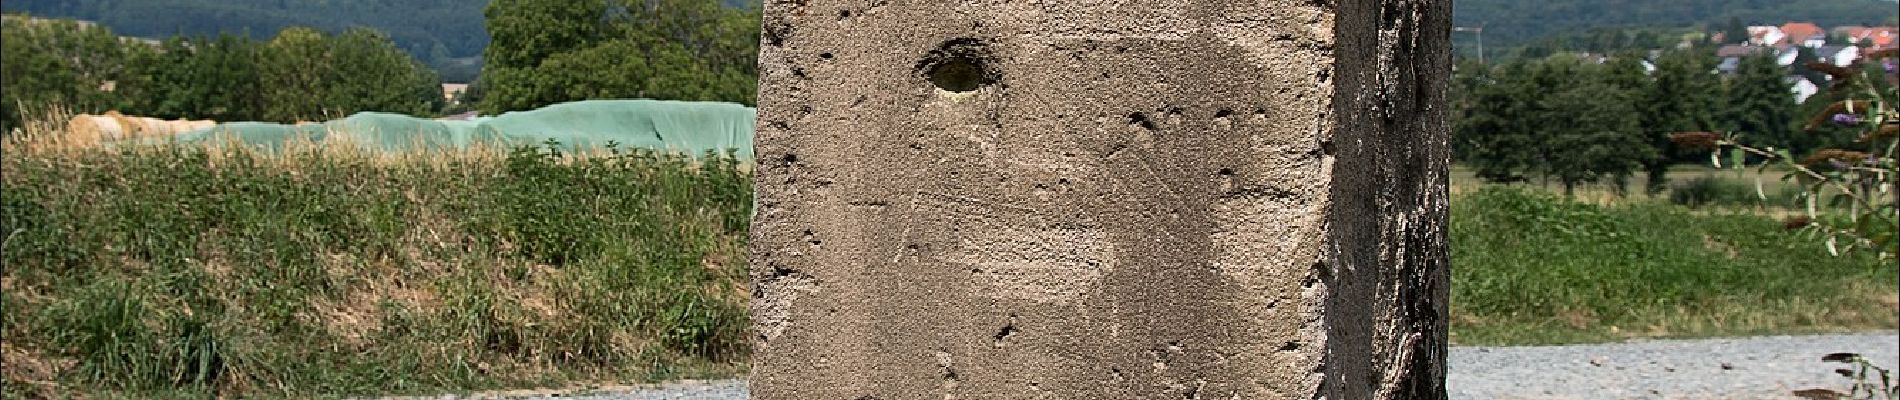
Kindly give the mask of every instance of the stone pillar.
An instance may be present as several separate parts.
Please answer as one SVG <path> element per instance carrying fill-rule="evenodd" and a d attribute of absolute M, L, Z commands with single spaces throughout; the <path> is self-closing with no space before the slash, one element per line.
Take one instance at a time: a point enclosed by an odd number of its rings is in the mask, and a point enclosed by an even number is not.
<path fill-rule="evenodd" d="M 1427 399 L 1444 397 L 1448 135 L 1445 102 L 1451 9 L 1449 0 L 1060 1 L 766 0 L 762 53 L 752 265 L 755 350 L 751 389 L 755 399 Z"/>

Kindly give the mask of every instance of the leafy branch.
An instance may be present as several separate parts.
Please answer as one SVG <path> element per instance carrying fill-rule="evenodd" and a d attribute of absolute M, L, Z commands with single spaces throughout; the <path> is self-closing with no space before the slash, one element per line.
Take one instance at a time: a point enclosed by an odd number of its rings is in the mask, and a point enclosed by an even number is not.
<path fill-rule="evenodd" d="M 1805 217 L 1788 225 L 1798 226 L 1815 236 L 1824 236 L 1827 249 L 1835 255 L 1858 250 L 1875 251 L 1884 259 L 1900 254 L 1900 240 L 1896 240 L 1896 230 L 1900 230 L 1900 196 L 1895 196 L 1895 189 L 1900 186 L 1900 163 L 1895 160 L 1900 151 L 1900 112 L 1895 110 L 1896 94 L 1891 86 L 1883 87 L 1882 67 L 1872 67 L 1859 63 L 1846 67 L 1815 63 L 1807 67 L 1830 74 L 1834 82 L 1831 90 L 1846 97 L 1812 116 L 1805 129 L 1810 130 L 1827 123 L 1862 128 L 1862 134 L 1856 145 L 1860 150 L 1833 148 L 1816 150 L 1804 158 L 1797 158 L 1787 150 L 1749 144 L 1745 134 L 1734 132 L 1680 132 L 1671 135 L 1671 141 L 1684 148 L 1710 151 L 1711 164 L 1717 168 L 1731 168 L 1739 171 L 1754 167 L 1763 172 L 1777 166 L 1789 171 L 1781 180 L 1798 182 L 1804 190 L 1801 196 L 1805 203 Z M 1879 62 L 1894 58 L 1895 52 L 1890 49 L 1872 54 L 1862 60 Z M 1840 215 L 1823 214 L 1820 205 L 1822 197 L 1830 208 L 1846 206 L 1847 211 Z M 1765 199 L 1758 179 L 1757 194 Z M 1723 154 L 1728 156 L 1728 165 L 1724 165 Z"/>

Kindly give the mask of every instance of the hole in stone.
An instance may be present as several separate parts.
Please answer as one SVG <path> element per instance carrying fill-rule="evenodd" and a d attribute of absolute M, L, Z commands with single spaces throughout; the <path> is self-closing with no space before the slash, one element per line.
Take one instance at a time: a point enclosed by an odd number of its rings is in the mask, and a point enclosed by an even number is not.
<path fill-rule="evenodd" d="M 974 91 L 988 83 L 982 71 L 982 66 L 973 59 L 961 58 L 956 58 L 934 67 L 929 73 L 929 79 L 934 85 L 943 90 L 960 93 Z"/>
<path fill-rule="evenodd" d="M 786 153 L 782 158 L 783 162 L 788 164 L 792 163 L 796 163 L 798 160 L 798 155 L 791 153 Z"/>
<path fill-rule="evenodd" d="M 1130 122 L 1129 123 L 1134 125 L 1138 125 L 1145 129 L 1152 130 L 1156 130 L 1157 126 L 1142 112 L 1136 112 L 1130 114 L 1128 117 Z"/>
<path fill-rule="evenodd" d="M 918 65 L 918 70 L 936 87 L 943 90 L 956 93 L 970 92 L 995 83 L 999 75 L 990 64 L 990 58 L 984 44 L 973 38 L 962 38 L 945 42 L 939 49 L 931 51 Z"/>
<path fill-rule="evenodd" d="M 1007 338 L 1014 335 L 1017 329 L 1015 326 L 1017 316 L 1013 314 L 1010 316 L 1010 320 L 993 335 L 993 340 L 997 346 L 1002 346 Z"/>
<path fill-rule="evenodd" d="M 1217 173 L 1222 176 L 1231 176 L 1235 175 L 1235 171 L 1231 168 L 1221 168 Z"/>
<path fill-rule="evenodd" d="M 827 52 L 828 53 L 823 53 L 819 54 L 819 58 L 827 60 L 831 59 L 835 56 L 831 53 Z"/>
<path fill-rule="evenodd" d="M 1215 118 L 1226 118 L 1230 117 L 1234 113 L 1233 110 L 1227 109 L 1221 109 L 1215 114 Z"/>
<path fill-rule="evenodd" d="M 840 10 L 838 14 L 839 20 L 849 19 L 852 15 L 852 11 L 848 10 Z"/>
<path fill-rule="evenodd" d="M 1284 343 L 1279 349 L 1279 351 L 1286 352 L 1295 351 L 1299 349 L 1302 345 L 1299 341 L 1290 341 Z"/>

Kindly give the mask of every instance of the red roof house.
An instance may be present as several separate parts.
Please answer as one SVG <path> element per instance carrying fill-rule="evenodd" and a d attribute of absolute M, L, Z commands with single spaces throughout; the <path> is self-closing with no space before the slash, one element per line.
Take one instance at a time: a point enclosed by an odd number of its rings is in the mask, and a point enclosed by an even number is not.
<path fill-rule="evenodd" d="M 1847 43 L 1853 45 L 1857 45 L 1864 41 L 1871 41 L 1874 48 L 1883 48 L 1895 46 L 1897 37 L 1900 36 L 1900 28 L 1892 27 L 1856 27 L 1856 29 L 1844 29 L 1840 34 L 1847 37 L 1852 43 Z"/>
<path fill-rule="evenodd" d="M 1789 22 L 1780 27 L 1781 32 L 1786 36 L 1785 42 L 1792 44 L 1800 45 L 1809 40 L 1826 38 L 1826 31 L 1813 23 L 1807 22 Z"/>

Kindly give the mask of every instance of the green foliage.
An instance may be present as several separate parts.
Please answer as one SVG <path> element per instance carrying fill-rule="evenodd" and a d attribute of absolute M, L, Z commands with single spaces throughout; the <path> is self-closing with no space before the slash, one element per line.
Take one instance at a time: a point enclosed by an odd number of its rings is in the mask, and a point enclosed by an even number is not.
<path fill-rule="evenodd" d="M 562 158 L 531 149 L 497 156 L 394 157 L 305 149 L 268 157 L 236 149 L 159 148 L 65 153 L 6 153 L 0 162 L 6 189 L 0 195 L 0 259 L 9 290 L 0 295 L 8 355 L 7 389 L 115 397 L 314 397 L 395 394 L 544 386 L 567 381 L 625 381 L 716 376 L 732 373 L 745 356 L 744 231 L 751 207 L 750 179 L 730 158 L 702 161 L 643 153 Z M 41 378 L 58 385 L 49 389 L 16 380 L 15 362 L 57 366 L 62 359 L 73 363 Z"/>
<path fill-rule="evenodd" d="M 1773 190 L 1764 189 L 1758 192 L 1756 185 L 1737 180 L 1710 176 L 1703 176 L 1694 178 L 1669 189 L 1668 197 L 1669 203 L 1696 208 L 1707 206 L 1751 207 L 1798 207 L 1796 200 L 1800 198 L 1803 189 L 1798 186 L 1781 186 Z"/>
<path fill-rule="evenodd" d="M 1454 153 L 1458 160 L 1471 166 L 1482 180 L 1493 182 L 1512 182 L 1526 180 L 1539 158 L 1539 144 L 1530 136 L 1537 128 L 1531 116 L 1541 111 L 1531 97 L 1536 88 L 1527 80 L 1531 67 L 1529 63 L 1513 63 L 1495 67 L 1474 63 L 1463 63 L 1454 78 L 1452 99 L 1456 107 Z"/>
<path fill-rule="evenodd" d="M 428 116 L 442 107 L 439 81 L 430 70 L 396 48 L 388 38 L 371 30 L 355 29 L 334 37 L 308 28 L 291 28 L 265 44 L 238 36 L 174 38 L 152 45 L 118 38 L 104 28 L 86 28 L 67 20 L 28 20 L 10 15 L 6 20 L 5 88 L 0 97 L 5 106 L 5 126 L 16 126 L 25 118 L 44 118 L 30 110 L 64 106 L 77 113 L 100 113 L 110 110 L 145 116 L 233 121 L 259 120 L 285 122 L 320 120 L 367 110 Z"/>
<path fill-rule="evenodd" d="M 258 66 L 264 79 L 262 85 L 266 104 L 262 119 L 283 122 L 325 120 L 364 111 L 377 111 L 426 116 L 440 108 L 441 99 L 439 82 L 433 72 L 395 48 L 388 39 L 373 31 L 358 29 L 336 36 L 329 36 L 311 29 L 294 28 L 285 30 L 262 47 Z"/>
<path fill-rule="evenodd" d="M 1655 147 L 1642 129 L 1637 104 L 1648 80 L 1634 57 L 1623 57 L 1604 64 L 1591 63 L 1575 55 L 1564 54 L 1533 61 L 1517 60 L 1492 69 L 1469 63 L 1454 79 L 1459 117 L 1456 122 L 1457 136 L 1454 146 L 1460 160 L 1472 166 L 1480 178 L 1494 182 L 1524 181 L 1533 175 L 1556 179 L 1567 187 L 1608 178 L 1622 186 L 1642 164 L 1656 157 Z"/>
<path fill-rule="evenodd" d="M 24 16 L 8 15 L 0 23 L 0 35 L 6 38 L 0 42 L 0 135 L 20 126 L 28 118 L 38 118 L 52 106 L 72 107 L 84 110 L 114 107 L 115 99 L 104 89 L 123 74 L 127 48 L 109 29 L 81 25 L 73 21 L 30 19 Z"/>
<path fill-rule="evenodd" d="M 1900 277 L 1893 268 L 1864 268 L 1877 260 L 1869 253 L 1844 258 L 1817 257 L 1818 245 L 1794 238 L 1778 221 L 1750 214 L 1697 214 L 1671 205 L 1649 204 L 1604 207 L 1570 201 L 1541 191 L 1492 186 L 1453 199 L 1450 235 L 1453 270 L 1452 302 L 1454 341 L 1464 344 L 1555 343 L 1613 340 L 1638 336 L 1705 336 L 1824 331 L 1843 329 L 1893 329 L 1897 318 L 1888 307 L 1871 300 L 1894 293 Z"/>
<path fill-rule="evenodd" d="M 545 1 L 503 0 L 489 4 L 486 21 L 494 42 L 487 48 L 481 81 L 485 91 L 480 108 L 490 114 L 535 108 L 565 101 L 619 98 L 719 101 L 753 104 L 756 88 L 756 56 L 760 22 L 758 8 L 735 9 L 710 0 L 613 1 L 605 0 L 573 0 Z"/>
<path fill-rule="evenodd" d="M 1639 105 L 1643 135 L 1660 154 L 1644 161 L 1644 169 L 1647 173 L 1646 192 L 1653 195 L 1666 189 L 1669 166 L 1692 158 L 1668 143 L 1669 134 L 1679 132 L 1705 132 L 1719 130 L 1717 115 L 1723 111 L 1720 106 L 1724 88 L 1719 77 L 1712 73 L 1715 68 L 1715 59 L 1705 51 L 1694 49 L 1680 49 L 1663 52 L 1655 61 L 1653 80 L 1643 90 Z"/>
<path fill-rule="evenodd" d="M 1542 99 L 1544 109 L 1549 110 L 1548 123 L 1543 131 L 1546 137 L 1542 142 L 1548 148 L 1544 162 L 1545 173 L 1564 185 L 1566 194 L 1570 194 L 1576 185 L 1608 178 L 1622 185 L 1647 160 L 1654 158 L 1656 151 L 1642 135 L 1638 111 L 1635 107 L 1637 91 L 1620 85 L 1616 79 L 1615 64 L 1605 65 L 1582 64 L 1578 66 L 1580 75 L 1596 74 L 1596 79 L 1586 79 L 1562 87 Z"/>
<path fill-rule="evenodd" d="M 1833 77 L 1826 108 L 1813 108 L 1803 130 L 1809 133 L 1830 122 L 1851 127 L 1860 133 L 1859 138 L 1846 146 L 1808 151 L 1788 144 L 1796 141 L 1785 138 L 1778 142 L 1744 134 L 1712 135 L 1682 135 L 1685 143 L 1706 151 L 1713 150 L 1711 157 L 1718 168 L 1723 167 L 1720 156 L 1727 154 L 1730 160 L 1727 167 L 1737 169 L 1779 167 L 1789 171 L 1782 180 L 1796 182 L 1804 189 L 1806 232 L 1824 240 L 1829 252 L 1837 254 L 1865 249 L 1887 259 L 1900 254 L 1900 198 L 1892 190 L 1900 184 L 1900 113 L 1893 107 L 1900 99 L 1882 68 L 1872 64 L 1894 59 L 1889 51 L 1882 59 L 1843 68 L 1813 64 Z M 1823 207 L 1846 207 L 1845 212 L 1824 212 Z"/>
<path fill-rule="evenodd" d="M 259 59 L 265 55 L 254 41 L 230 35 L 221 35 L 214 39 L 206 37 L 169 39 L 157 48 L 135 47 L 126 80 L 118 94 L 124 99 L 125 109 L 138 115 L 172 119 L 188 118 L 227 121 L 259 120 L 263 118 L 265 108 L 270 101 L 263 90 Z"/>
<path fill-rule="evenodd" d="M 1729 125 L 1728 130 L 1733 131 L 1775 147 L 1800 152 L 1808 149 L 1794 148 L 1796 140 L 1790 127 L 1794 123 L 1792 113 L 1795 104 L 1789 84 L 1782 79 L 1787 74 L 1769 54 L 1743 58 L 1736 75 L 1731 82 L 1726 98 L 1729 105 L 1724 116 Z"/>

